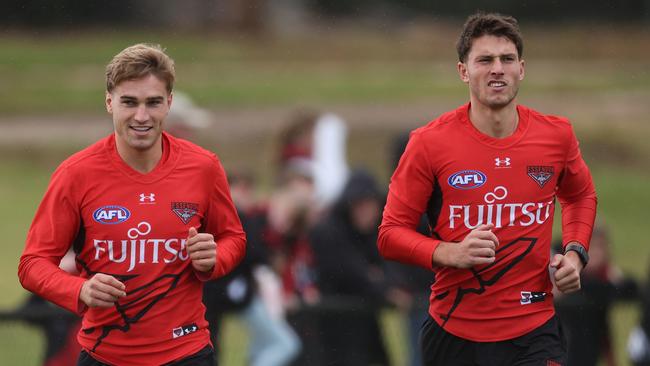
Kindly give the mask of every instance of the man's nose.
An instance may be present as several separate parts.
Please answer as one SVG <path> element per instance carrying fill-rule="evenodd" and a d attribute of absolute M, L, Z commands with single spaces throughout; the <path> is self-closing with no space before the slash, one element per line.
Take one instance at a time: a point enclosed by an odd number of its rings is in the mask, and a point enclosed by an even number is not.
<path fill-rule="evenodd" d="M 492 66 L 491 73 L 500 75 L 504 74 L 504 70 L 502 61 L 500 59 L 496 58 L 492 64 Z"/>
<path fill-rule="evenodd" d="M 146 105 L 142 104 L 138 106 L 134 119 L 138 122 L 145 122 L 149 119 L 149 115 L 147 110 Z"/>

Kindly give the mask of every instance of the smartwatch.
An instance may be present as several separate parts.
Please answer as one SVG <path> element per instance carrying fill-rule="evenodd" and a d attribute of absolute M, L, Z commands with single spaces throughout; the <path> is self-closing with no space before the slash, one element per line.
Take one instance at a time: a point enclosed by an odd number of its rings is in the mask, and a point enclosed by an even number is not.
<path fill-rule="evenodd" d="M 569 251 L 573 251 L 577 253 L 583 265 L 583 269 L 588 264 L 589 258 L 587 251 L 582 245 L 574 243 L 573 243 L 566 246 L 564 253 L 566 255 Z"/>

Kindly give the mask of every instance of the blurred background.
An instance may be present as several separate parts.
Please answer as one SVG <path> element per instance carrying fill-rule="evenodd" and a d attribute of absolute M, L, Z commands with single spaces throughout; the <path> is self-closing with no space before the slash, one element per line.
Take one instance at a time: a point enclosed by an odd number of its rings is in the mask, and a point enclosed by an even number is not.
<path fill-rule="evenodd" d="M 121 49 L 138 42 L 160 43 L 176 62 L 177 82 L 174 88 L 188 97 L 182 135 L 219 154 L 227 171 L 250 185 L 249 197 L 263 213 L 265 225 L 274 225 L 273 212 L 281 211 L 285 200 L 302 200 L 293 210 L 304 209 L 312 197 L 287 198 L 288 192 L 301 191 L 300 178 L 314 185 L 318 172 L 303 169 L 290 158 L 314 158 L 315 154 L 294 149 L 292 135 L 304 119 L 309 135 L 324 115 L 335 116 L 339 130 L 334 155 L 341 154 L 345 173 L 361 168 L 376 181 L 376 191 L 386 193 L 399 136 L 468 101 L 468 90 L 456 74 L 455 42 L 466 16 L 477 10 L 504 12 L 518 17 L 523 34 L 526 76 L 517 100 L 544 113 L 568 116 L 574 125 L 585 160 L 591 167 L 599 197 L 599 219 L 607 229 L 607 280 L 615 284 L 623 277 L 639 288 L 619 298 L 616 285 L 603 306 L 611 328 L 609 353 L 600 365 L 631 365 L 626 347 L 630 332 L 642 319 L 643 298 L 650 261 L 649 215 L 650 199 L 650 0 L 513 1 L 509 0 L 439 2 L 414 0 L 157 0 L 99 2 L 67 0 L 2 1 L 0 27 L 0 230 L 6 238 L 0 264 L 0 363 L 10 365 L 43 365 L 47 340 L 41 323 L 15 311 L 25 304 L 28 294 L 17 281 L 17 265 L 29 225 L 52 172 L 63 159 L 112 131 L 111 120 L 104 107 L 104 67 Z M 305 260 L 295 248 L 272 244 L 264 248 L 264 268 L 272 268 L 280 280 L 282 309 L 302 340 L 302 352 L 310 349 L 305 322 L 300 316 L 321 309 L 340 309 L 340 302 L 329 303 L 328 291 L 318 287 L 319 248 Z M 368 265 L 367 280 L 381 289 L 399 289 L 380 293 L 382 307 L 375 309 L 388 360 L 374 364 L 410 365 L 407 314 L 423 300 L 408 290 L 410 277 L 375 260 L 375 253 L 366 253 L 363 262 Z M 242 365 L 250 363 L 250 332 L 237 309 L 220 320 L 219 348 L 222 365 Z M 299 306 L 287 292 L 283 266 L 300 259 L 314 267 L 315 296 L 309 287 L 299 294 Z M 306 213 L 302 235 L 308 243 L 315 221 Z M 304 359 L 297 364 L 316 365 Z"/>

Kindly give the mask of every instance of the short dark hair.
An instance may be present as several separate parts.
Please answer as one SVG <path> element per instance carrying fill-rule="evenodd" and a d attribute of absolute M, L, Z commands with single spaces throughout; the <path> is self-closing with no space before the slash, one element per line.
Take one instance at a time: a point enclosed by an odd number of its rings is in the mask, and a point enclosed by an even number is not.
<path fill-rule="evenodd" d="M 463 27 L 463 30 L 459 38 L 456 46 L 460 62 L 465 62 L 470 51 L 474 39 L 487 35 L 507 38 L 515 44 L 520 60 L 523 55 L 523 40 L 517 20 L 513 17 L 496 13 L 485 13 L 479 12 L 468 17 Z"/>

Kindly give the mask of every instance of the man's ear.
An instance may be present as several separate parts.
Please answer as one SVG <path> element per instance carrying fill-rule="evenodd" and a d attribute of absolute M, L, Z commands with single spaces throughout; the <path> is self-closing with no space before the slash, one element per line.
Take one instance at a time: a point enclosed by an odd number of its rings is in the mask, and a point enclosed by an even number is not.
<path fill-rule="evenodd" d="M 524 78 L 525 74 L 525 61 L 522 59 L 520 62 L 520 72 L 519 79 L 521 82 Z"/>
<path fill-rule="evenodd" d="M 457 64 L 457 70 L 460 78 L 463 82 L 467 83 L 469 82 L 469 78 L 467 69 L 466 65 L 462 62 L 459 61 Z"/>
<path fill-rule="evenodd" d="M 112 114 L 112 97 L 111 93 L 107 91 L 106 94 L 105 99 L 105 103 L 106 109 L 109 114 Z"/>

